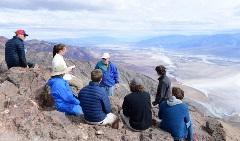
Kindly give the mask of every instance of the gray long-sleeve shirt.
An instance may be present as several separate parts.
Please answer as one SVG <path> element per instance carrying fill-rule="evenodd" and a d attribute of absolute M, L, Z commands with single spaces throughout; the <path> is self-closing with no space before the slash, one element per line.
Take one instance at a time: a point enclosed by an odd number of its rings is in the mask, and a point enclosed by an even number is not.
<path fill-rule="evenodd" d="M 161 103 L 160 102 L 160 101 L 165 100 L 171 97 L 172 96 L 171 91 L 171 82 L 169 78 L 165 75 L 162 76 L 158 78 L 159 82 L 157 90 L 156 99 L 155 97 L 155 102 Z"/>

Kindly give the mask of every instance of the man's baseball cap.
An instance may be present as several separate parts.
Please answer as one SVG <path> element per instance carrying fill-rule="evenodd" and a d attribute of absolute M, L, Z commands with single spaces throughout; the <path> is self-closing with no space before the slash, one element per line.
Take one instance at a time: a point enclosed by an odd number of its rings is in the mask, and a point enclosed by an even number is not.
<path fill-rule="evenodd" d="M 14 33 L 17 35 L 22 35 L 27 36 L 29 35 L 25 33 L 27 32 L 23 31 L 25 30 L 19 29 Z"/>

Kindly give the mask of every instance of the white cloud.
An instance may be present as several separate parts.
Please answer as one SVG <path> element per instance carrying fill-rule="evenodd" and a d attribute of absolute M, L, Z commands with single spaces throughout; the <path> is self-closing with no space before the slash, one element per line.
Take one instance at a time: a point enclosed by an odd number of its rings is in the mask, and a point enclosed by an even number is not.
<path fill-rule="evenodd" d="M 119 36 L 140 36 L 156 34 L 174 34 L 208 32 L 206 33 L 224 30 L 230 30 L 239 28 L 240 24 L 240 18 L 238 12 L 240 1 L 238 0 L 230 0 L 226 1 L 222 0 L 180 0 L 182 1 L 176 0 L 125 0 L 91 0 L 85 1 L 81 0 L 51 0 L 47 1 L 33 0 L 21 0 L 17 1 L 9 0 L 0 0 L 0 10 L 0 26 L 5 28 L 0 28 L 0 34 L 10 36 L 11 32 L 20 27 L 24 28 L 29 31 L 32 38 L 49 38 L 68 37 L 85 36 L 89 34 L 103 34 Z"/>

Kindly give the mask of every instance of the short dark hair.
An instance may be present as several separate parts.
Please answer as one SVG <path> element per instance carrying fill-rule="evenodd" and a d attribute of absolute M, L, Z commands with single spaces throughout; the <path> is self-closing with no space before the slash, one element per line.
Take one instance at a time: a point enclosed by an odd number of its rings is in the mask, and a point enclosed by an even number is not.
<path fill-rule="evenodd" d="M 159 75 L 163 75 L 166 74 L 166 69 L 163 65 L 159 65 L 158 67 L 157 65 L 155 69 Z"/>
<path fill-rule="evenodd" d="M 181 88 L 177 87 L 173 87 L 172 90 L 172 95 L 176 97 L 178 99 L 182 100 L 184 97 L 184 92 Z"/>
<path fill-rule="evenodd" d="M 138 85 L 131 83 L 129 85 L 131 93 L 132 92 L 143 92 L 144 90 L 144 86 L 142 85 Z"/>
<path fill-rule="evenodd" d="M 102 71 L 100 69 L 96 69 L 92 71 L 91 74 L 91 80 L 94 82 L 100 82 L 102 78 Z"/>

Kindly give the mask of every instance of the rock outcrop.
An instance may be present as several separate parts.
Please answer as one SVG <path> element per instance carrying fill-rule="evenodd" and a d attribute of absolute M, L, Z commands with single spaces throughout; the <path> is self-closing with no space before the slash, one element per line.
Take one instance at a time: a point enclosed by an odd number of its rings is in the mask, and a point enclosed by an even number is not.
<path fill-rule="evenodd" d="M 136 140 L 148 141 L 149 140 L 172 140 L 171 136 L 167 133 L 154 127 L 143 132 L 133 132 L 126 128 L 122 122 L 120 124 L 120 128 L 117 130 L 107 126 L 103 127 L 86 124 L 80 117 L 66 116 L 62 113 L 55 111 L 51 103 L 51 99 L 45 85 L 50 73 L 47 69 L 39 67 L 39 68 L 28 69 L 18 68 L 12 68 L 1 75 L 0 96 L 1 101 L 0 104 L 0 125 L 1 129 L 0 136 L 0 140 L 45 140 L 89 140 L 93 141 L 100 140 L 112 141 L 119 140 L 129 141 Z M 118 114 L 122 103 L 120 99 L 116 97 L 111 99 L 113 107 L 113 113 Z"/>
<path fill-rule="evenodd" d="M 145 141 L 154 141 L 158 140 L 167 141 L 171 141 L 172 139 L 169 133 L 165 132 L 155 126 L 143 132 L 134 132 L 128 129 L 121 120 L 119 129 L 111 129 L 111 127 L 105 126 L 101 126 L 89 125 L 84 122 L 84 120 L 78 117 L 66 116 L 62 113 L 58 112 L 52 107 L 51 98 L 48 89 L 44 86 L 50 75 L 50 71 L 46 68 L 39 66 L 39 68 L 28 69 L 20 68 L 13 68 L 1 74 L 0 79 L 1 82 L 0 87 L 0 125 L 1 129 L 0 134 L 0 140 L 19 140 L 23 141 L 28 140 L 84 140 L 94 141 L 98 140 L 115 141 L 130 141 L 134 140 Z M 212 118 L 208 119 L 204 117 L 192 106 L 190 109 L 197 137 L 200 140 L 206 141 L 211 140 L 227 140 L 227 133 L 224 128 L 217 120 Z M 116 114 L 118 114 L 121 108 L 122 101 L 122 97 L 111 97 L 112 111 Z M 153 107 L 153 112 L 156 119 L 158 107 Z M 233 136 L 231 140 L 238 140 Z"/>

